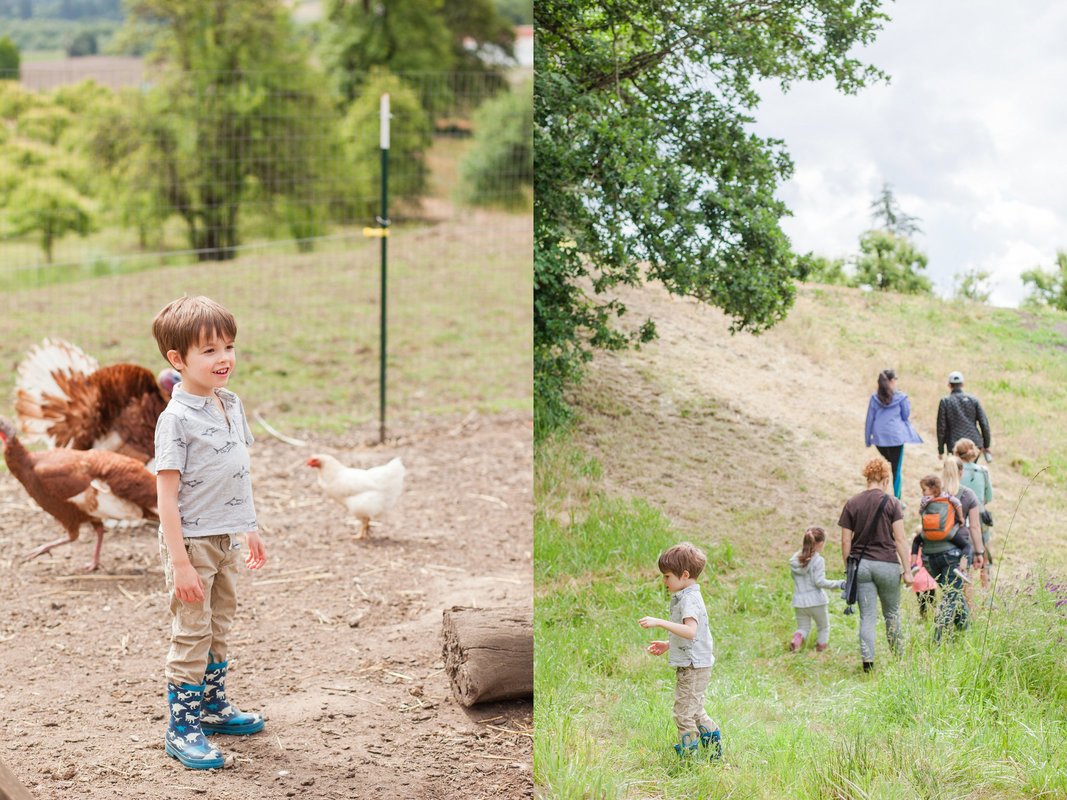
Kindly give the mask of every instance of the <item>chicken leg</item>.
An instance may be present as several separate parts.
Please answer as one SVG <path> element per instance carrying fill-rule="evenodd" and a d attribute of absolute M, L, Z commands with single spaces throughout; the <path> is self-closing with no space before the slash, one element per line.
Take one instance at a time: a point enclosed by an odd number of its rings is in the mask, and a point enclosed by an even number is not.
<path fill-rule="evenodd" d="M 99 566 L 99 559 L 104 533 L 104 526 L 100 524 L 93 524 L 96 540 L 92 560 L 81 567 L 80 571 L 88 573 L 97 570 Z M 23 557 L 23 562 L 29 561 L 51 551 L 54 547 L 75 541 L 78 537 L 69 535 L 45 544 L 33 550 Z"/>

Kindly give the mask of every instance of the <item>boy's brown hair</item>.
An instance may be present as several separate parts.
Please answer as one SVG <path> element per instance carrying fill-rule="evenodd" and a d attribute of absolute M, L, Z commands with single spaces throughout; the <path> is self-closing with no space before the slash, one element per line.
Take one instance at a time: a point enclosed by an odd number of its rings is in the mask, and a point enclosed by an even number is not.
<path fill-rule="evenodd" d="M 234 316 L 222 305 L 204 296 L 191 297 L 186 295 L 171 302 L 158 312 L 152 323 L 153 334 L 162 355 L 169 362 L 167 354 L 171 349 L 178 352 L 184 360 L 190 350 L 204 340 L 217 336 L 230 339 L 236 339 L 237 326 Z"/>
<path fill-rule="evenodd" d="M 689 542 L 683 542 L 669 548 L 660 555 L 658 561 L 658 566 L 661 573 L 665 574 L 669 572 L 676 576 L 680 577 L 684 571 L 688 571 L 690 579 L 696 579 L 706 564 L 707 559 L 704 553 Z"/>
<path fill-rule="evenodd" d="M 938 496 L 941 494 L 942 486 L 942 482 L 940 477 L 934 474 L 929 474 L 920 479 L 920 486 L 921 488 L 930 490 L 930 496 Z"/>

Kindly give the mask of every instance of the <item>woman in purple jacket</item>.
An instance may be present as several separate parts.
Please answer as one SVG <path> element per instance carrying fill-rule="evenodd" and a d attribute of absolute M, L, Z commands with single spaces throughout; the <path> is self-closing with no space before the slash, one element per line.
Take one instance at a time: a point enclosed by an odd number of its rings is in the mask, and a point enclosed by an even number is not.
<path fill-rule="evenodd" d="M 890 463 L 893 475 L 893 490 L 896 497 L 900 500 L 904 444 L 923 442 L 910 421 L 910 403 L 905 393 L 896 391 L 897 377 L 893 369 L 885 369 L 878 375 L 878 391 L 870 397 L 865 428 L 865 446 L 875 445 L 882 456 Z"/>

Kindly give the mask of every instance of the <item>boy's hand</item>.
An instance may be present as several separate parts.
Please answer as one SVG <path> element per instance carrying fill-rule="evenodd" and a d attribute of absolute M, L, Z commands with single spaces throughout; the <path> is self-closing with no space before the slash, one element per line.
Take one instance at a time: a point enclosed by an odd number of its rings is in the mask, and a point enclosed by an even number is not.
<path fill-rule="evenodd" d="M 647 616 L 638 620 L 638 624 L 645 628 L 661 627 L 664 621 L 661 619 Z"/>
<path fill-rule="evenodd" d="M 663 641 L 654 641 L 647 646 L 647 652 L 653 655 L 661 655 L 665 653 L 669 650 L 669 642 Z"/>
<path fill-rule="evenodd" d="M 173 564 L 174 591 L 179 600 L 190 604 L 204 602 L 204 586 L 203 581 L 190 562 L 187 561 L 183 564 Z"/>
<path fill-rule="evenodd" d="M 246 560 L 246 566 L 250 569 L 258 569 L 264 565 L 266 560 L 265 552 L 265 548 L 261 538 L 257 531 L 251 531 L 246 534 L 246 541 L 249 551 Z"/>

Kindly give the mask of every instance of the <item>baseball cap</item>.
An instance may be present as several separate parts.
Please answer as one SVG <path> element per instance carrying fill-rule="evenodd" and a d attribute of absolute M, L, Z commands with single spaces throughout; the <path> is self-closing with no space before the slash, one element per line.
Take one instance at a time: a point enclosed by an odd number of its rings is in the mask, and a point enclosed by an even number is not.
<path fill-rule="evenodd" d="M 948 376 L 948 384 L 964 384 L 964 378 L 961 372 L 957 371 L 952 371 Z"/>

